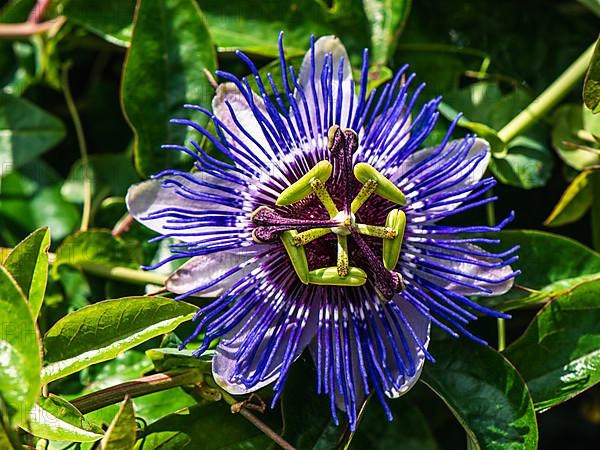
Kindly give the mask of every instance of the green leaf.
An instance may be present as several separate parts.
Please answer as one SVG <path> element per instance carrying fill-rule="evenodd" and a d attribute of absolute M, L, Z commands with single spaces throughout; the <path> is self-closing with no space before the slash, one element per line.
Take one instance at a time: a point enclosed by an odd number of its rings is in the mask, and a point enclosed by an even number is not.
<path fill-rule="evenodd" d="M 50 244 L 50 230 L 46 227 L 35 231 L 13 249 L 4 262 L 4 265 L 11 274 L 23 292 L 30 306 L 34 320 L 37 318 L 43 301 L 46 287 L 48 272 L 48 251 Z"/>
<path fill-rule="evenodd" d="M 44 336 L 45 364 L 42 371 L 42 379 L 47 383 L 78 371 L 93 364 L 111 359 L 124 351 L 150 339 L 173 330 L 180 324 L 189 320 L 193 317 L 196 308 L 188 304 L 161 297 L 130 297 L 99 302 L 71 313 L 59 320 Z"/>
<path fill-rule="evenodd" d="M 536 316 L 523 335 L 506 349 L 506 355 L 517 367 L 527 383 L 537 410 L 543 411 L 563 402 L 591 387 L 600 381 L 600 331 L 598 325 L 600 321 L 600 279 L 576 287 L 548 303 Z"/>
<path fill-rule="evenodd" d="M 576 177 L 566 189 L 551 213 L 543 224 L 547 226 L 560 226 L 578 221 L 589 209 L 593 200 L 592 191 L 590 183 L 591 179 L 591 171 L 583 171 Z"/>
<path fill-rule="evenodd" d="M 558 108 L 554 116 L 554 125 L 551 136 L 553 146 L 562 160 L 568 165 L 578 170 L 582 170 L 600 164 L 600 144 L 594 137 L 594 135 L 600 135 L 600 116 L 594 116 L 592 112 L 580 105 L 576 104 L 567 104 Z"/>
<path fill-rule="evenodd" d="M 349 448 L 354 449 L 384 450 L 395 448 L 406 450 L 436 450 L 440 448 L 433 434 L 426 415 L 421 407 L 406 397 L 395 399 L 388 403 L 394 418 L 392 423 L 388 422 L 383 409 L 375 399 L 367 404 L 366 411 L 359 424 Z"/>
<path fill-rule="evenodd" d="M 600 38 L 596 43 L 596 44 L 588 70 L 585 77 L 583 92 L 583 97 L 586 107 L 594 113 L 600 113 Z M 597 12 L 600 11 L 600 2 L 596 2 L 596 8 Z"/>
<path fill-rule="evenodd" d="M 363 7 L 371 28 L 371 48 L 373 53 L 372 60 L 374 64 L 385 64 L 394 52 L 398 38 L 409 15 L 411 4 L 411 0 L 402 0 L 398 1 L 390 0 L 363 0 Z"/>
<path fill-rule="evenodd" d="M 90 155 L 87 166 L 83 166 L 80 159 L 73 165 L 67 178 L 61 189 L 62 196 L 69 201 L 77 203 L 83 203 L 84 195 L 84 182 L 90 180 L 93 197 L 95 201 L 108 196 L 120 196 L 124 197 L 128 188 L 139 180 L 131 163 L 131 155 L 124 153 L 117 153 L 113 154 Z"/>
<path fill-rule="evenodd" d="M 58 2 L 57 7 L 63 6 L 62 13 L 71 21 L 82 26 L 107 41 L 118 46 L 127 47 L 131 37 L 133 14 L 134 13 L 135 1 L 131 0 L 105 0 L 94 7 L 93 13 L 91 13 L 89 2 L 85 0 L 63 0 Z"/>
<path fill-rule="evenodd" d="M 421 380 L 443 400 L 464 428 L 471 443 L 471 448 L 491 450 L 524 449 L 537 449 L 538 434 L 537 425 L 533 404 L 525 383 L 515 368 L 500 354 L 491 348 L 473 342 L 467 339 L 453 340 L 448 338 L 441 341 L 434 341 L 429 348 L 436 360 L 436 364 L 425 364 Z"/>
<path fill-rule="evenodd" d="M 571 239 L 555 234 L 532 230 L 511 230 L 502 232 L 489 236 L 501 239 L 501 244 L 497 246 L 497 251 L 506 250 L 519 244 L 519 260 L 512 264 L 513 269 L 520 269 L 521 273 L 516 280 L 517 284 L 537 291 L 528 294 L 520 289 L 514 289 L 505 295 L 490 299 L 482 300 L 489 306 L 500 303 L 502 310 L 508 310 L 539 302 L 567 291 L 577 284 L 595 279 L 600 277 L 600 254 Z"/>
<path fill-rule="evenodd" d="M 39 395 L 41 358 L 37 332 L 31 311 L 22 292 L 10 274 L 4 267 L 0 266 L 0 311 L 2 311 L 2 328 L 0 332 L 0 396 L 8 408 L 9 420 L 20 420 L 29 412 Z"/>
<path fill-rule="evenodd" d="M 195 357 L 192 350 L 181 350 L 174 348 L 159 348 L 146 350 L 146 355 L 151 359 L 157 372 L 163 372 L 176 369 L 187 368 L 196 368 L 205 373 L 212 373 L 212 359 L 214 355 L 214 351 L 208 350 L 199 357 Z"/>
<path fill-rule="evenodd" d="M 56 257 L 53 267 L 53 272 L 57 274 L 58 268 L 65 264 L 76 267 L 80 267 L 86 264 L 101 264 L 134 268 L 138 268 L 143 259 L 142 250 L 139 242 L 126 240 L 119 238 L 113 236 L 109 230 L 104 230 L 96 229 L 77 233 L 68 237 L 57 250 Z"/>
<path fill-rule="evenodd" d="M 135 135 L 134 155 L 136 168 L 140 174 L 147 176 L 163 169 L 174 167 L 186 160 L 181 152 L 162 150 L 160 145 L 171 143 L 183 144 L 190 136 L 198 134 L 183 126 L 169 124 L 170 118 L 187 118 L 206 125 L 207 117 L 196 111 L 183 108 L 184 104 L 189 103 L 210 108 L 213 90 L 203 70 L 214 71 L 216 65 L 214 48 L 202 14 L 194 0 L 166 0 L 161 2 L 138 1 L 133 33 L 124 68 L 122 87 L 122 106 Z"/>
<path fill-rule="evenodd" d="M 0 161 L 2 161 L 2 170 L 3 174 L 25 164 L 54 146 L 61 141 L 65 134 L 64 127 L 58 119 L 27 100 L 0 92 Z"/>
<path fill-rule="evenodd" d="M 335 0 L 330 8 L 321 0 L 284 0 L 276 3 L 257 0 L 235 0 L 224 2 L 217 0 L 204 0 L 201 4 L 202 10 L 206 15 L 210 31 L 218 47 L 219 52 L 229 52 L 237 50 L 269 57 L 279 57 L 277 39 L 280 31 L 284 31 L 284 42 L 287 56 L 296 56 L 304 54 L 311 34 L 316 37 L 333 34 L 339 36 L 349 51 L 350 57 L 360 57 L 362 48 L 369 46 L 369 26 L 362 7 L 355 3 L 345 0 Z"/>
<path fill-rule="evenodd" d="M 271 442 L 263 433 L 239 414 L 232 414 L 229 406 L 223 402 L 196 405 L 165 417 L 150 425 L 144 430 L 143 437 L 137 443 L 135 449 L 144 450 L 160 448 L 162 450 L 178 450 L 182 448 L 188 448 L 208 450 L 226 449 L 230 450 L 255 449 L 263 449 L 268 447 Z M 260 419 L 277 432 L 280 425 L 270 418 L 275 415 L 270 413 L 269 417 L 261 416 Z"/>
<path fill-rule="evenodd" d="M 134 447 L 136 439 L 136 431 L 137 427 L 134 408 L 131 399 L 127 397 L 121 405 L 117 414 L 110 425 L 105 435 L 102 439 L 100 446 L 101 450 L 128 450 Z"/>
<path fill-rule="evenodd" d="M 58 242 L 78 228 L 80 221 L 80 212 L 76 206 L 66 201 L 62 196 L 60 190 L 60 185 L 56 185 L 42 189 L 29 203 L 30 213 L 36 228 L 43 226 L 47 226 L 51 231 L 51 239 Z"/>
<path fill-rule="evenodd" d="M 490 162 L 489 168 L 497 179 L 505 184 L 525 189 L 530 189 L 544 186 L 550 177 L 552 172 L 553 162 L 552 156 L 546 146 L 537 141 L 525 136 L 519 136 L 511 141 L 508 145 L 508 152 L 505 157 L 501 159 L 493 158 Z"/>
<path fill-rule="evenodd" d="M 315 370 L 311 362 L 301 358 L 292 366 L 287 376 L 281 402 L 282 413 L 284 424 L 284 431 L 283 438 L 299 450 L 324 448 L 341 448 L 349 436 L 345 429 L 336 426 L 333 421 L 331 415 L 328 396 L 317 394 L 313 383 L 307 380 L 314 380 L 316 376 Z"/>
<path fill-rule="evenodd" d="M 102 438 L 102 429 L 87 422 L 79 410 L 66 400 L 51 393 L 50 396 L 41 398 L 39 402 L 35 404 L 28 416 L 21 426 L 26 430 L 35 436 L 46 439 L 67 442 L 94 442 Z"/>

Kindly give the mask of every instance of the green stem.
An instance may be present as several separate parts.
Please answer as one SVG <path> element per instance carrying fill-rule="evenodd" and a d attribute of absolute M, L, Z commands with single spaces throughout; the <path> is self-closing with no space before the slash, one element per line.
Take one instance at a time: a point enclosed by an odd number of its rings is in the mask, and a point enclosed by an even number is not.
<path fill-rule="evenodd" d="M 536 121 L 542 117 L 556 105 L 559 101 L 563 99 L 580 80 L 584 75 L 590 62 L 595 43 L 587 49 L 543 92 L 526 108 L 514 118 L 498 132 L 498 136 L 505 142 L 509 142 L 524 131 Z"/>
<path fill-rule="evenodd" d="M 179 386 L 193 385 L 203 381 L 203 374 L 195 369 L 190 370 L 159 373 L 123 383 L 79 397 L 71 401 L 71 402 L 83 415 L 110 405 L 121 402 L 126 395 L 133 398 L 169 389 Z"/>
<path fill-rule="evenodd" d="M 505 329 L 505 320 L 499 317 L 497 321 L 498 350 L 503 351 L 505 347 L 506 342 Z M 496 222 L 495 206 L 493 202 L 491 202 L 486 205 L 486 215 L 488 226 L 495 226 Z M 489 190 L 486 194 L 488 198 L 493 196 L 493 190 Z"/>
<path fill-rule="evenodd" d="M 86 231 L 89 227 L 91 216 L 91 180 L 88 172 L 89 168 L 89 161 L 87 147 L 83 130 L 79 114 L 72 96 L 69 84 L 68 72 L 70 64 L 68 63 L 63 66 L 61 81 L 64 98 L 74 126 L 80 151 L 81 165 L 83 172 L 84 199 L 80 231 Z"/>
<path fill-rule="evenodd" d="M 150 272 L 122 267 L 108 266 L 100 264 L 90 263 L 81 263 L 77 266 L 85 272 L 100 277 L 120 281 L 143 285 L 148 284 L 153 284 L 163 286 L 168 278 L 164 275 L 153 272 Z"/>

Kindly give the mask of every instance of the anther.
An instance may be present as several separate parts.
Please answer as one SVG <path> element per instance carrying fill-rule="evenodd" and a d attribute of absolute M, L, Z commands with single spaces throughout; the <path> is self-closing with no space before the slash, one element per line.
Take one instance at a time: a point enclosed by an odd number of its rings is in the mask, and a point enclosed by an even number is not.
<path fill-rule="evenodd" d="M 400 205 L 406 205 L 406 199 L 403 193 L 395 184 L 390 181 L 382 174 L 370 165 L 366 163 L 359 163 L 354 166 L 354 174 L 356 178 L 360 183 L 365 184 L 370 180 L 373 180 L 377 182 L 375 193 L 384 198 Z"/>
<path fill-rule="evenodd" d="M 319 180 L 323 183 L 329 179 L 332 173 L 333 168 L 330 162 L 326 160 L 318 162 L 318 163 L 297 181 L 285 189 L 278 197 L 276 203 L 277 206 L 286 206 L 301 200 L 310 195 L 313 191 L 310 183 L 315 180 Z"/>
<path fill-rule="evenodd" d="M 392 229 L 396 232 L 396 236 L 391 240 L 385 239 L 383 243 L 382 257 L 385 268 L 392 271 L 396 266 L 398 262 L 403 239 L 404 232 L 406 224 L 406 215 L 402 210 L 394 209 L 388 215 L 386 219 L 386 226 Z"/>

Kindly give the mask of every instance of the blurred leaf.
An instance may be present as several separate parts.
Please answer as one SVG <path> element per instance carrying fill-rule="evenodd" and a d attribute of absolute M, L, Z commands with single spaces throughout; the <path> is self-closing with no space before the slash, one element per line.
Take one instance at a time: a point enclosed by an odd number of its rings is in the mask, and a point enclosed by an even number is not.
<path fill-rule="evenodd" d="M 600 113 L 600 40 L 597 40 L 591 62 L 585 77 L 583 93 L 584 102 L 587 108 L 591 110 L 594 113 Z M 600 14 L 600 3 L 596 0 L 595 5 L 597 14 Z"/>
<path fill-rule="evenodd" d="M 100 444 L 101 450 L 129 450 L 134 447 L 136 439 L 136 431 L 137 427 L 135 413 L 131 399 L 127 397 L 120 407 L 118 412 L 108 429 Z"/>
<path fill-rule="evenodd" d="M 420 379 L 443 400 L 464 428 L 473 449 L 502 450 L 519 448 L 526 449 L 537 449 L 538 436 L 537 423 L 532 401 L 526 386 L 519 374 L 509 362 L 492 348 L 475 343 L 467 339 L 454 340 L 448 339 L 432 342 L 430 350 L 436 359 L 436 364 L 426 364 Z"/>
<path fill-rule="evenodd" d="M 79 410 L 66 400 L 51 393 L 50 396 L 41 398 L 34 406 L 28 415 L 27 420 L 23 422 L 22 427 L 37 437 L 58 441 L 71 442 L 94 442 L 102 438 L 102 429 L 88 423 Z"/>
<path fill-rule="evenodd" d="M 203 0 L 200 6 L 207 18 L 209 28 L 220 52 L 229 52 L 238 50 L 268 57 L 279 57 L 277 39 L 281 30 L 285 32 L 284 39 L 287 57 L 302 55 L 309 44 L 309 38 L 312 34 L 316 37 L 333 34 L 339 36 L 350 51 L 350 58 L 360 57 L 360 51 L 369 45 L 369 29 L 363 8 L 355 3 L 345 0 L 334 0 L 330 9 L 324 2 L 317 0 L 288 0 L 276 2 L 268 2 L 257 0 L 234 0 L 227 2 L 216 0 Z"/>
<path fill-rule="evenodd" d="M 600 322 L 600 279 L 576 287 L 548 303 L 536 316 L 523 335 L 506 349 L 506 355 L 517 367 L 527 383 L 537 410 L 543 411 L 574 397 L 600 381 L 600 330 L 598 326 Z"/>
<path fill-rule="evenodd" d="M 566 189 L 551 213 L 543 224 L 547 226 L 560 226 L 578 221 L 588 210 L 592 204 L 593 198 L 590 183 L 591 175 L 592 171 L 583 171 L 576 177 Z"/>
<path fill-rule="evenodd" d="M 170 143 L 183 144 L 193 133 L 187 126 L 169 124 L 170 118 L 187 118 L 206 125 L 207 117 L 199 112 L 183 108 L 186 103 L 210 107 L 213 94 L 213 89 L 203 72 L 204 68 L 213 73 L 216 65 L 214 48 L 203 17 L 194 0 L 166 0 L 162 2 L 143 2 L 138 0 L 134 29 L 124 68 L 122 86 L 122 105 L 127 118 L 135 134 L 135 166 L 139 173 L 146 176 L 164 169 L 173 167 L 185 160 L 182 153 L 160 149 L 160 145 Z"/>
<path fill-rule="evenodd" d="M 142 439 L 138 441 L 135 448 L 139 450 L 147 450 L 159 448 L 163 450 L 178 450 L 184 448 L 208 450 L 226 449 L 231 450 L 261 450 L 267 448 L 271 442 L 261 431 L 239 414 L 232 414 L 229 406 L 223 402 L 200 404 L 170 415 L 150 425 L 144 430 Z M 260 419 L 277 432 L 279 425 L 269 418 L 274 415 L 270 413 L 269 417 L 260 416 Z"/>
<path fill-rule="evenodd" d="M 128 47 L 131 36 L 132 23 L 135 4 L 135 0 L 106 0 L 96 5 L 92 10 L 88 1 L 84 0 L 59 0 L 56 6 L 68 19 L 80 25 L 109 42 L 119 46 Z"/>
<path fill-rule="evenodd" d="M 83 203 L 84 194 L 84 182 L 90 179 L 92 190 L 92 196 L 103 198 L 109 196 L 125 196 L 128 188 L 139 180 L 131 163 L 131 156 L 124 153 L 117 153 L 113 154 L 93 155 L 88 158 L 88 166 L 84 167 L 79 159 L 72 167 L 61 190 L 62 195 L 69 201 L 79 203 Z M 95 198 L 96 201 L 100 199 Z"/>
<path fill-rule="evenodd" d="M 519 136 L 511 141 L 508 145 L 508 152 L 504 158 L 493 158 L 490 162 L 489 168 L 495 177 L 503 183 L 524 189 L 530 189 L 544 186 L 550 177 L 552 172 L 553 162 L 552 156 L 547 147 L 534 140 L 524 136 Z"/>
<path fill-rule="evenodd" d="M 37 194 L 31 202 L 31 213 L 36 227 L 47 225 L 51 232 L 51 236 L 54 241 L 59 241 L 74 231 L 78 227 L 80 220 L 80 214 L 77 208 L 63 198 L 60 192 L 60 186 L 57 185 L 52 187 L 44 189 Z"/>
<path fill-rule="evenodd" d="M 193 317 L 196 308 L 188 304 L 161 297 L 148 297 L 132 297 L 102 301 L 71 313 L 59 320 L 44 336 L 45 365 L 42 371 L 42 379 L 47 383 L 80 370 L 93 364 L 111 359 L 120 353 L 152 338 L 173 330 L 180 324 L 189 320 Z"/>
<path fill-rule="evenodd" d="M 600 145 L 594 137 L 600 135 L 600 116 L 594 114 L 581 105 L 573 104 L 567 104 L 558 108 L 554 116 L 554 125 L 551 136 L 553 145 L 561 158 L 568 165 L 578 170 L 583 170 L 591 166 L 600 165 Z"/>
<path fill-rule="evenodd" d="M 397 40 L 402 30 L 410 12 L 411 0 L 363 0 L 363 7 L 371 28 L 371 38 L 372 60 L 374 64 L 386 64 L 394 52 Z"/>
<path fill-rule="evenodd" d="M 56 118 L 27 100 L 0 92 L 0 160 L 2 164 L 0 171 L 3 175 L 22 165 L 48 150 L 61 141 L 65 133 L 62 123 Z"/>
<path fill-rule="evenodd" d="M 212 359 L 214 355 L 214 351 L 208 350 L 199 357 L 195 357 L 192 350 L 181 350 L 174 348 L 159 348 L 146 350 L 146 355 L 151 359 L 157 372 L 163 372 L 175 369 L 186 368 L 196 368 L 205 373 L 212 373 Z"/>
<path fill-rule="evenodd" d="M 356 449 L 385 450 L 395 448 L 406 450 L 439 450 L 439 446 L 432 433 L 427 417 L 422 408 L 405 397 L 394 399 L 388 403 L 394 418 L 392 422 L 388 422 L 383 409 L 376 399 L 372 401 L 367 405 L 366 411 L 359 424 L 349 448 Z"/>
<path fill-rule="evenodd" d="M 586 6 L 598 16 L 600 16 L 600 0 L 578 0 L 578 1 Z"/>
<path fill-rule="evenodd" d="M 142 251 L 139 241 L 127 240 L 119 238 L 113 236 L 109 230 L 94 229 L 77 233 L 68 237 L 57 250 L 56 254 L 56 258 L 53 265 L 53 273 L 56 274 L 60 266 L 66 264 L 72 266 L 77 267 L 87 264 L 101 264 L 134 268 L 138 268 L 142 261 Z"/>
<path fill-rule="evenodd" d="M 15 247 L 7 257 L 3 264 L 13 277 L 23 292 L 30 306 L 34 320 L 36 320 L 43 302 L 47 282 L 48 270 L 48 251 L 50 244 L 50 230 L 46 227 L 35 231 Z"/>
<path fill-rule="evenodd" d="M 40 350 L 35 324 L 30 309 L 22 292 L 10 274 L 4 267 L 0 266 L 0 311 L 2 311 L 2 328 L 0 334 L 0 396 L 8 408 L 9 421 L 20 421 L 26 416 L 38 397 L 40 385 L 40 367 L 41 363 Z"/>

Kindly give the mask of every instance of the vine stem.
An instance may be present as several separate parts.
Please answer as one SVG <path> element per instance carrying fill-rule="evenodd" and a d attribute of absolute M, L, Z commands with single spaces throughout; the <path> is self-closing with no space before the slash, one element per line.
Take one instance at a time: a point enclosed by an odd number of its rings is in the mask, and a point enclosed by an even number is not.
<path fill-rule="evenodd" d="M 83 209 L 80 230 L 85 232 L 89 227 L 91 215 L 91 180 L 88 173 L 89 165 L 89 161 L 87 147 L 84 133 L 79 114 L 72 96 L 69 84 L 68 71 L 71 64 L 68 63 L 63 66 L 61 81 L 64 98 L 74 126 L 80 151 L 81 161 L 83 172 L 84 196 Z"/>
<path fill-rule="evenodd" d="M 247 408 L 243 406 L 236 408 L 237 412 L 250 422 L 283 449 L 288 450 L 295 450 L 295 447 L 293 446 L 263 422 Z M 221 390 L 223 400 L 232 407 L 240 405 L 240 402 L 225 391 Z"/>
<path fill-rule="evenodd" d="M 175 371 L 155 374 L 119 384 L 114 386 L 79 397 L 70 402 L 83 414 L 86 414 L 116 403 L 122 402 L 126 395 L 133 398 L 173 388 L 179 386 L 193 385 L 203 381 L 203 375 L 200 371 L 194 370 L 187 370 L 183 371 Z"/>
<path fill-rule="evenodd" d="M 497 346 L 499 351 L 504 351 L 506 344 L 505 319 L 501 318 L 497 318 L 497 338 L 498 342 Z M 496 222 L 495 206 L 493 202 L 491 202 L 486 204 L 486 215 L 488 226 L 495 226 Z M 493 190 L 489 190 L 486 194 L 488 198 L 493 196 Z"/>
<path fill-rule="evenodd" d="M 572 88 L 583 78 L 591 59 L 595 44 L 595 41 L 591 46 L 584 51 L 563 73 L 526 108 L 516 116 L 498 132 L 498 135 L 503 142 L 508 142 L 523 132 L 536 121 L 541 118 L 569 93 Z"/>
<path fill-rule="evenodd" d="M 93 263 L 80 263 L 76 266 L 85 272 L 100 277 L 120 281 L 144 285 L 149 284 L 164 286 L 167 278 L 166 276 L 155 272 L 150 272 L 123 267 L 115 266 L 110 266 Z"/>

